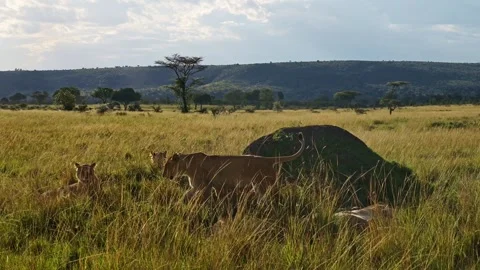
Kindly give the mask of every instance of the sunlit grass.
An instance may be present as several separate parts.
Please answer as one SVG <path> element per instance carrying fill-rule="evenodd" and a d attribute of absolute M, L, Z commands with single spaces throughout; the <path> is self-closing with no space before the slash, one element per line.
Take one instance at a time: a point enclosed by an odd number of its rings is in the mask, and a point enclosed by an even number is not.
<path fill-rule="evenodd" d="M 227 269 L 236 267 L 293 269 L 304 268 L 350 269 L 389 268 L 474 268 L 480 256 L 480 182 L 480 106 L 419 107 L 399 109 L 390 116 L 386 110 L 371 110 L 360 116 L 349 110 L 318 110 L 318 114 L 307 110 L 277 112 L 259 111 L 252 113 L 238 112 L 213 118 L 211 114 L 180 114 L 163 105 L 164 112 L 128 112 L 123 117 L 110 112 L 99 116 L 94 110 L 87 113 L 48 111 L 0 111 L 0 269 L 56 269 L 69 266 L 85 269 L 125 269 L 192 268 Z M 393 220 L 373 226 L 366 232 L 360 233 L 333 222 L 335 199 L 330 191 L 311 188 L 306 178 L 297 186 L 285 186 L 277 197 L 263 199 L 259 206 L 241 208 L 236 219 L 218 227 L 212 226 L 218 213 L 223 211 L 220 205 L 206 205 L 199 207 L 183 204 L 181 198 L 186 187 L 165 180 L 150 168 L 148 153 L 152 151 L 185 152 L 201 151 L 210 154 L 240 154 L 251 141 L 283 127 L 326 124 L 340 126 L 358 137 L 384 158 L 401 163 L 413 169 L 420 179 L 438 184 L 437 189 L 416 208 L 398 209 Z M 39 203 L 35 198 L 39 192 L 64 185 L 74 178 L 73 162 L 86 163 L 97 162 L 97 175 L 106 182 L 103 196 L 97 199 L 83 197 L 59 202 Z M 128 153 L 133 158 L 124 159 Z"/>

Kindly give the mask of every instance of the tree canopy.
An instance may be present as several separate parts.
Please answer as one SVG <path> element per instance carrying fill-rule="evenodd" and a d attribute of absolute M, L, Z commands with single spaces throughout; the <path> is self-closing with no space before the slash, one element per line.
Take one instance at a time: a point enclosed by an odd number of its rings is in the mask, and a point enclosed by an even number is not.
<path fill-rule="evenodd" d="M 155 64 L 162 66 L 174 71 L 176 78 L 173 84 L 168 87 L 175 95 L 181 99 L 182 103 L 182 112 L 185 113 L 189 112 L 189 101 L 191 97 L 192 93 L 191 93 L 194 88 L 202 84 L 201 78 L 193 78 L 193 74 L 194 75 L 206 69 L 207 66 L 202 65 L 203 57 L 196 57 L 182 56 L 178 54 L 174 54 L 171 56 L 166 56 L 165 60 L 161 60 L 155 61 Z"/>
<path fill-rule="evenodd" d="M 110 88 L 98 87 L 96 90 L 91 93 L 91 96 L 98 99 L 103 103 L 107 103 L 111 99 L 114 92 L 114 90 Z"/>
<path fill-rule="evenodd" d="M 141 99 L 141 94 L 137 92 L 132 88 L 123 88 L 121 89 L 113 92 L 112 99 L 113 100 L 118 102 L 124 105 L 124 110 L 126 111 L 128 107 L 129 104 L 133 102 L 140 101 Z"/>
<path fill-rule="evenodd" d="M 36 91 L 32 93 L 31 96 L 33 98 L 36 100 L 38 104 L 40 104 L 44 103 L 46 99 L 47 99 L 49 95 L 48 92 L 44 91 Z"/>
<path fill-rule="evenodd" d="M 15 93 L 14 95 L 10 96 L 9 100 L 14 103 L 19 102 L 23 100 L 26 100 L 27 96 L 21 93 Z"/>

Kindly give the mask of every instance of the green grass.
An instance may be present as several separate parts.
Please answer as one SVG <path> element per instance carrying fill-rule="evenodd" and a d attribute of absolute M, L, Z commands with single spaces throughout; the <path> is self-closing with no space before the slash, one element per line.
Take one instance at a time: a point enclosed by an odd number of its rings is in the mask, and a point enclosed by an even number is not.
<path fill-rule="evenodd" d="M 402 108 L 390 116 L 386 110 L 373 110 L 362 116 L 348 110 L 312 112 L 304 110 L 282 112 L 258 111 L 251 113 L 240 112 L 218 116 L 195 114 L 183 115 L 164 107 L 164 113 L 145 113 L 129 112 L 123 115 L 51 111 L 0 111 L 0 269 L 133 269 L 229 269 L 239 267 L 251 269 L 313 269 L 406 269 L 410 268 L 455 269 L 475 269 L 480 262 L 480 128 L 478 124 L 480 107 L 470 106 L 450 106 L 447 111 L 442 107 Z M 216 216 L 225 211 L 221 204 L 183 205 L 181 198 L 186 188 L 179 184 L 162 179 L 159 173 L 151 170 L 148 155 L 149 151 L 188 152 L 200 151 L 212 154 L 240 154 L 251 141 L 283 127 L 331 123 L 346 129 L 361 139 L 377 153 L 386 159 L 410 167 L 422 181 L 435 183 L 436 188 L 432 195 L 423 199 L 418 207 L 397 209 L 392 220 L 379 222 L 364 232 L 357 232 L 333 220 L 337 195 L 327 187 L 317 189 L 316 185 L 326 180 L 315 177 L 300 180 L 298 185 L 283 186 L 278 195 L 267 196 L 254 206 L 248 203 L 240 208 L 237 218 L 219 227 L 215 226 Z M 62 201 L 40 202 L 36 199 L 39 192 L 64 185 L 74 178 L 73 162 L 85 163 L 97 162 L 97 174 L 105 183 L 102 195 L 97 198 L 82 197 Z M 448 123 L 465 123 L 461 128 Z M 132 159 L 124 159 L 128 152 Z"/>

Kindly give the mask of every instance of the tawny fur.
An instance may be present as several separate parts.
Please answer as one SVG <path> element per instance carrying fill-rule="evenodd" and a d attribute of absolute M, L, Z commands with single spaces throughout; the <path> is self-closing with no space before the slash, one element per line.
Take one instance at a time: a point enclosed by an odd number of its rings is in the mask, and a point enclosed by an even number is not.
<path fill-rule="evenodd" d="M 100 183 L 97 177 L 96 177 L 94 169 L 95 169 L 96 163 L 81 165 L 75 162 L 76 175 L 77 183 L 72 184 L 56 189 L 52 190 L 42 193 L 42 198 L 55 198 L 68 197 L 71 195 L 78 195 L 90 191 L 97 191 L 100 187 Z"/>
<path fill-rule="evenodd" d="M 165 165 L 163 176 L 165 178 L 173 179 L 183 175 L 188 175 L 191 189 L 186 195 L 187 202 L 197 191 L 204 190 L 207 195 L 213 189 L 218 192 L 228 192 L 236 190 L 252 190 L 256 193 L 261 194 L 265 193 L 268 187 L 275 184 L 278 177 L 279 165 L 284 162 L 292 161 L 301 156 L 305 148 L 305 141 L 302 133 L 298 134 L 301 144 L 301 148 L 294 154 L 290 156 L 272 157 L 266 157 L 250 155 L 234 156 L 229 156 L 207 155 L 203 153 L 183 154 L 175 154 L 168 159 Z"/>
<path fill-rule="evenodd" d="M 152 152 L 150 153 L 150 157 L 152 165 L 155 169 L 162 170 L 163 170 L 165 162 L 167 158 L 167 152 L 165 151 L 163 152 Z"/>

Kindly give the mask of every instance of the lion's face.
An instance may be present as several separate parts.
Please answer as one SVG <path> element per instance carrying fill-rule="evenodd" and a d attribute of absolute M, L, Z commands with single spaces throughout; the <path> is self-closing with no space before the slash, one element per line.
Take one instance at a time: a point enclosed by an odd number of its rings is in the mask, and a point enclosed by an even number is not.
<path fill-rule="evenodd" d="M 167 157 L 167 153 L 166 151 L 164 152 L 151 152 L 150 155 L 151 160 L 152 164 L 153 165 L 160 169 L 162 169 L 164 165 L 165 161 Z"/>
<path fill-rule="evenodd" d="M 79 182 L 88 183 L 90 183 L 94 181 L 95 175 L 94 168 L 95 170 L 96 163 L 89 164 L 83 165 L 78 164 L 80 163 L 75 163 L 76 172 L 76 176 Z"/>
<path fill-rule="evenodd" d="M 167 161 L 164 167 L 163 177 L 167 179 L 173 180 L 173 179 L 177 177 L 186 170 L 185 162 L 178 153 L 176 153 L 170 157 Z"/>

